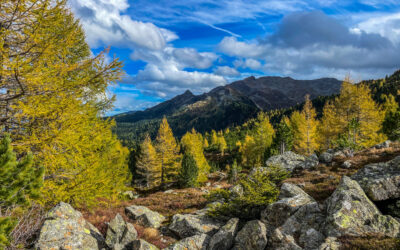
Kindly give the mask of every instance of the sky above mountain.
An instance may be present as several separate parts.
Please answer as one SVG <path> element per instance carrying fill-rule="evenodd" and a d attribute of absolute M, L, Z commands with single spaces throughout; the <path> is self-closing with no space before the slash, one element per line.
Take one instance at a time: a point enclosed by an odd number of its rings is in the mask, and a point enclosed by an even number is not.
<path fill-rule="evenodd" d="M 205 92 L 217 86 L 250 76 L 272 75 L 277 76 L 289 76 L 300 79 L 313 79 L 321 77 L 334 77 L 340 79 L 349 74 L 356 80 L 384 77 L 400 68 L 400 2 L 396 0 L 361 0 L 357 1 L 343 0 L 156 0 L 70 0 L 69 3 L 76 16 L 80 19 L 87 36 L 87 41 L 95 55 L 110 46 L 109 61 L 115 56 L 124 61 L 124 69 L 126 73 L 122 80 L 110 89 L 110 94 L 116 94 L 115 108 L 110 114 L 143 109 L 182 93 L 188 89 L 197 94 Z"/>

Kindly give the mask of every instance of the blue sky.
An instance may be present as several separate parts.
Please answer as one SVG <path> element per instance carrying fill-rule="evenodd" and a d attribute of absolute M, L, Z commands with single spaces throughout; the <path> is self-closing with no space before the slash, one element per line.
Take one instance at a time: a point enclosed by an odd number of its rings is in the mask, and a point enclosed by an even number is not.
<path fill-rule="evenodd" d="M 80 19 L 93 53 L 97 54 L 105 48 L 110 47 L 109 61 L 114 55 L 124 61 L 124 69 L 126 73 L 123 79 L 110 89 L 110 94 L 115 94 L 117 98 L 114 109 L 110 114 L 143 109 L 182 93 L 188 89 L 197 95 L 219 86 L 253 75 L 258 76 L 270 75 L 289 76 L 300 79 L 313 79 L 321 77 L 335 77 L 342 80 L 348 73 L 356 80 L 384 77 L 400 68 L 400 3 L 396 0 L 381 1 L 377 0 L 310 0 L 173 0 L 70 0 L 69 3 L 76 16 Z"/>

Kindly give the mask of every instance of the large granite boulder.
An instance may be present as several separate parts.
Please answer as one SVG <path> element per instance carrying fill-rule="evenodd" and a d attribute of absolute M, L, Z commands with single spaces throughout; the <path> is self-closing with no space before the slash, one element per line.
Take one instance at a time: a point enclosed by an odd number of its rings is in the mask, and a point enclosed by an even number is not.
<path fill-rule="evenodd" d="M 278 165 L 287 170 L 288 171 L 293 171 L 299 169 L 309 169 L 314 167 L 318 165 L 318 159 L 319 158 L 314 155 L 308 157 L 301 155 L 299 155 L 293 152 L 289 151 L 288 151 L 284 153 L 283 154 L 270 157 L 266 162 L 266 166 L 273 165 Z"/>
<path fill-rule="evenodd" d="M 134 220 L 141 225 L 146 227 L 159 228 L 161 225 L 166 219 L 164 216 L 158 213 L 151 210 L 144 206 L 140 206 L 132 205 L 134 206 L 127 207 L 125 208 L 125 212 L 127 216 Z"/>
<path fill-rule="evenodd" d="M 167 247 L 165 250 L 206 250 L 210 240 L 210 236 L 206 234 L 202 234 L 200 235 L 195 235 L 181 240 Z"/>
<path fill-rule="evenodd" d="M 86 249 L 88 250 L 93 249 L 97 250 L 104 247 L 104 239 L 98 230 L 91 224 L 85 220 L 80 212 L 75 210 L 72 206 L 63 202 L 61 202 L 53 208 L 46 214 L 44 223 L 41 228 L 39 237 L 35 248 L 40 250 L 61 249 Z"/>
<path fill-rule="evenodd" d="M 389 237 L 398 237 L 400 232 L 400 223 L 391 216 L 383 216 L 376 206 L 370 201 L 360 186 L 357 182 L 348 177 L 344 176 L 336 190 L 326 201 L 327 210 L 327 214 L 325 231 L 326 235 L 335 237 L 344 235 L 351 236 L 363 236 L 369 234 L 376 234 Z"/>
<path fill-rule="evenodd" d="M 268 229 L 274 229 L 280 226 L 292 215 L 301 207 L 307 204 L 315 202 L 315 200 L 301 189 L 301 188 L 293 184 L 288 183 L 284 183 L 281 187 L 280 196 L 279 194 L 278 201 L 268 205 L 266 209 L 261 213 L 261 219 L 268 227 Z"/>
<path fill-rule="evenodd" d="M 115 218 L 108 224 L 108 230 L 107 228 L 106 238 L 105 242 L 109 248 L 113 248 L 116 244 L 118 244 L 120 248 L 128 248 L 131 243 L 135 240 L 137 239 L 137 232 L 133 225 L 124 221 L 124 220 L 120 214 L 117 214 Z"/>
<path fill-rule="evenodd" d="M 233 248 L 235 250 L 264 250 L 268 242 L 266 233 L 266 227 L 261 221 L 257 220 L 253 220 L 246 223 L 244 227 L 239 231 L 235 238 L 235 244 Z"/>
<path fill-rule="evenodd" d="M 208 249 L 211 250 L 230 250 L 233 245 L 236 234 L 238 229 L 239 219 L 237 218 L 232 218 L 222 227 L 221 227 L 217 233 L 213 235 L 209 243 Z"/>
<path fill-rule="evenodd" d="M 323 242 L 325 238 L 324 234 L 320 231 L 323 231 L 323 225 L 325 217 L 317 202 L 312 202 L 303 205 L 291 216 L 282 224 L 284 225 L 278 227 L 272 232 L 270 245 L 272 249 L 317 249 Z"/>
<path fill-rule="evenodd" d="M 352 179 L 356 180 L 360 185 L 370 199 L 374 201 L 379 201 L 400 198 L 400 156 L 399 156 L 388 162 L 369 164 L 361 169 L 355 174 L 352 177 Z"/>
<path fill-rule="evenodd" d="M 207 215 L 206 210 L 202 211 L 198 211 L 197 214 L 177 214 L 172 217 L 172 221 L 170 225 L 169 224 L 169 229 L 181 238 L 185 238 L 196 235 L 201 234 L 205 234 L 212 235 L 217 232 L 223 223 L 212 218 Z"/>
<path fill-rule="evenodd" d="M 334 154 L 332 151 L 325 151 L 327 152 L 323 152 L 319 157 L 319 161 L 323 163 L 328 164 L 332 163 Z"/>
<path fill-rule="evenodd" d="M 144 240 L 140 239 L 136 240 L 132 243 L 132 248 L 129 249 L 133 250 L 160 250 L 157 247 L 149 243 Z"/>

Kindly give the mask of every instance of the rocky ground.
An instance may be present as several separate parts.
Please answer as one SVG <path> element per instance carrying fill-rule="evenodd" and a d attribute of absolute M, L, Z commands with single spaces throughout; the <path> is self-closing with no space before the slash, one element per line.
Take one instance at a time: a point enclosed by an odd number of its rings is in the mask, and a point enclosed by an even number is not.
<path fill-rule="evenodd" d="M 304 157 L 290 152 L 270 158 L 267 163 L 280 164 L 293 173 L 281 187 L 280 195 L 277 201 L 265 207 L 255 220 L 242 221 L 237 218 L 214 219 L 207 216 L 207 205 L 203 195 L 213 189 L 230 187 L 224 180 L 224 174 L 215 174 L 214 182 L 201 189 L 170 190 L 149 195 L 142 198 L 130 197 L 134 200 L 113 207 L 81 212 L 75 210 L 68 204 L 62 202 L 47 213 L 36 245 L 36 249 L 211 249 L 215 250 L 234 249 L 325 249 L 400 249 L 400 145 L 386 143 L 355 153 L 349 150 L 326 152 L 318 156 Z"/>

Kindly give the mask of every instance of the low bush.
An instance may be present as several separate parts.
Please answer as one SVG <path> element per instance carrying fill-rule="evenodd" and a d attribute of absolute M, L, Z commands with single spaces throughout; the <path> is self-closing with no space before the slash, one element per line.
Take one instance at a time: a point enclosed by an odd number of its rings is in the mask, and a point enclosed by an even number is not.
<path fill-rule="evenodd" d="M 210 202 L 217 202 L 209 209 L 209 215 L 215 217 L 227 216 L 228 217 L 237 217 L 243 219 L 252 219 L 257 218 L 261 210 L 266 206 L 276 201 L 279 194 L 279 186 L 283 180 L 287 178 L 288 174 L 285 170 L 277 166 L 271 166 L 265 171 L 257 171 L 250 176 L 239 181 L 239 185 L 243 188 L 243 192 L 236 192 L 232 190 L 216 190 L 207 195 L 207 200 Z"/>

